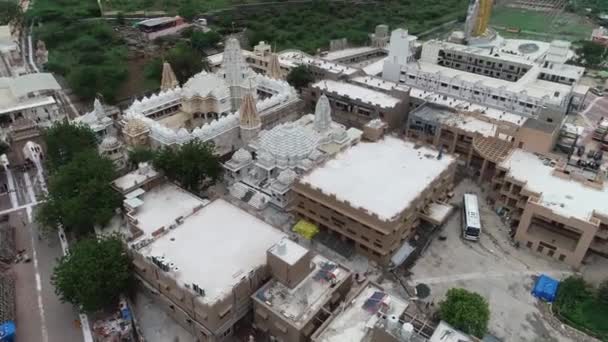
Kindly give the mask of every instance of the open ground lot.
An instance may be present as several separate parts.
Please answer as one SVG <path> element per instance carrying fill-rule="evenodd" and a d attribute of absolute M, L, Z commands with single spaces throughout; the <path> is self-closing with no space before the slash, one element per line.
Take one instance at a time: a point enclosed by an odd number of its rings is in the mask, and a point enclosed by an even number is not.
<path fill-rule="evenodd" d="M 497 29 L 502 33 L 508 28 L 516 28 L 521 30 L 518 38 L 532 38 L 541 40 L 562 39 L 573 40 L 588 39 L 593 28 L 593 24 L 585 18 L 573 13 L 565 12 L 559 13 L 559 19 L 554 20 L 555 16 L 554 13 L 502 6 L 498 6 L 493 9 L 491 21 L 491 25 Z M 508 34 L 508 36 L 513 36 L 513 34 Z"/>
<path fill-rule="evenodd" d="M 423 283 L 430 287 L 431 294 L 428 300 L 439 303 L 449 288 L 459 287 L 478 292 L 490 302 L 491 317 L 489 327 L 490 332 L 505 341 L 574 341 L 551 327 L 541 314 L 537 301 L 530 293 L 536 275 L 543 273 L 561 279 L 574 272 L 565 265 L 540 256 L 524 248 L 515 248 L 511 243 L 508 235 L 509 229 L 503 225 L 498 216 L 485 204 L 480 195 L 480 207 L 483 229 L 480 241 L 476 242 L 463 241 L 460 237 L 460 211 L 456 210 L 440 233 L 421 256 L 412 270 L 410 281 L 412 285 Z M 466 179 L 455 190 L 454 203 L 460 202 L 464 192 L 476 192 L 481 194 L 479 188 Z M 438 237 L 446 237 L 443 241 Z"/>

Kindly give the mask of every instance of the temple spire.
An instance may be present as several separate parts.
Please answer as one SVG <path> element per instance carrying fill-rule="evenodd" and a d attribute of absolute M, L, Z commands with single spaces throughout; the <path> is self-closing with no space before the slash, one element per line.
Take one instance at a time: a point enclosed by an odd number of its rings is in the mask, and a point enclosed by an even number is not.
<path fill-rule="evenodd" d="M 163 62 L 163 66 L 161 84 L 161 90 L 164 91 L 174 88 L 179 85 L 179 83 L 172 69 L 171 65 L 167 62 Z"/>
<path fill-rule="evenodd" d="M 236 111 L 240 106 L 241 100 L 244 94 L 245 89 L 244 82 L 249 76 L 249 68 L 242 54 L 239 42 L 236 38 L 229 38 L 226 42 L 226 44 L 223 55 L 222 66 L 224 70 L 225 78 L 230 90 L 232 111 Z"/>
<path fill-rule="evenodd" d="M 106 114 L 105 110 L 98 97 L 96 97 L 93 104 L 94 108 L 94 112 L 97 118 L 101 119 L 105 117 L 106 115 Z"/>
<path fill-rule="evenodd" d="M 256 138 L 261 128 L 261 120 L 256 107 L 256 101 L 253 95 L 253 91 L 250 84 L 249 90 L 242 99 L 239 111 L 239 117 L 240 125 L 241 137 L 244 143 L 247 143 L 252 140 Z"/>
<path fill-rule="evenodd" d="M 319 99 L 317 103 L 315 108 L 314 127 L 316 131 L 320 132 L 324 132 L 331 128 L 331 124 L 332 120 L 331 117 L 331 107 L 328 99 L 324 93 Z"/>
<path fill-rule="evenodd" d="M 282 75 L 279 62 L 278 55 L 275 53 L 271 53 L 269 62 L 268 66 L 267 75 L 272 78 L 277 80 L 282 79 Z"/>

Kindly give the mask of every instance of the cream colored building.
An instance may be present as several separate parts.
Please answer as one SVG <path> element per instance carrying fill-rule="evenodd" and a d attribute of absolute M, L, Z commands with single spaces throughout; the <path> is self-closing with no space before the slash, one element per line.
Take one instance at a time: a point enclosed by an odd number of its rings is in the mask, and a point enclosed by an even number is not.
<path fill-rule="evenodd" d="M 269 280 L 270 274 L 266 259 L 266 251 L 284 238 L 285 234 L 268 224 L 260 217 L 253 215 L 223 199 L 210 201 L 199 198 L 171 183 L 164 182 L 156 172 L 148 167 L 143 167 L 114 181 L 112 186 L 124 195 L 123 207 L 127 224 L 126 230 L 129 252 L 133 259 L 135 273 L 145 286 L 157 293 L 163 307 L 168 314 L 201 342 L 231 340 L 234 325 L 250 311 L 252 306 L 251 295 Z"/>
<path fill-rule="evenodd" d="M 294 211 L 297 216 L 318 226 L 323 233 L 334 235 L 356 250 L 385 266 L 391 264 L 391 259 L 399 249 L 415 237 L 415 230 L 423 214 L 432 204 L 445 200 L 453 185 L 453 179 L 456 167 L 456 159 L 452 155 L 389 136 L 373 142 L 362 142 L 338 154 L 332 159 L 304 175 L 294 185 L 293 190 L 296 195 Z"/>
<path fill-rule="evenodd" d="M 310 251 L 292 241 L 285 239 L 269 249 L 267 253 L 267 262 L 273 279 L 257 291 L 252 297 L 254 304 L 254 323 L 256 328 L 266 333 L 278 342 L 300 342 L 309 341 L 310 337 L 325 320 L 329 313 L 337 309 L 352 286 L 352 274 L 346 268 L 319 255 L 315 255 Z"/>
<path fill-rule="evenodd" d="M 505 214 L 513 228 L 514 238 L 523 246 L 576 267 L 580 266 L 588 254 L 593 253 L 608 255 L 608 190 L 605 183 L 605 170 L 601 169 L 596 173 L 568 164 L 562 160 L 553 160 L 516 148 L 498 167 L 498 172 L 492 181 L 493 197 L 497 209 Z"/>

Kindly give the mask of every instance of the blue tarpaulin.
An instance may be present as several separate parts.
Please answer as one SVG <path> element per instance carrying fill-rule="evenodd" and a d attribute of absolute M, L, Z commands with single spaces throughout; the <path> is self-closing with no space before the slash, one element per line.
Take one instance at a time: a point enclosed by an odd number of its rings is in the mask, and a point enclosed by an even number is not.
<path fill-rule="evenodd" d="M 547 302 L 553 302 L 556 296 L 557 290 L 559 283 L 559 281 L 552 278 L 546 275 L 541 275 L 536 282 L 532 291 L 532 293 L 534 296 Z"/>
<path fill-rule="evenodd" d="M 16 327 L 13 321 L 6 321 L 0 325 L 0 342 L 13 342 L 15 338 Z"/>

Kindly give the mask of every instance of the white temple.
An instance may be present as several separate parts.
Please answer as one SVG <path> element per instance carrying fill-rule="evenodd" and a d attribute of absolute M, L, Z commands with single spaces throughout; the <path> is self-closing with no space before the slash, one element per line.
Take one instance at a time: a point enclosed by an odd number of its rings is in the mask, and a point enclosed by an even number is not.
<path fill-rule="evenodd" d="M 295 89 L 285 81 L 258 74 L 251 70 L 243 58 L 238 40 L 232 38 L 227 41 L 222 68 L 214 73 L 202 71 L 191 78 L 182 86 L 173 87 L 135 101 L 124 113 L 124 127 L 129 121 L 137 119 L 149 129 L 149 138 L 141 139 L 149 142 L 152 147 L 181 144 L 194 139 L 214 142 L 218 154 L 227 154 L 246 144 L 242 140 L 252 140 L 261 128 L 268 128 L 278 123 L 296 119 L 301 102 Z M 246 116 L 255 110 L 257 119 L 252 120 L 242 118 L 242 108 L 247 108 Z M 243 127 L 242 122 L 250 120 L 253 124 L 252 128 Z M 248 96 L 246 106 L 242 107 L 243 98 Z"/>
<path fill-rule="evenodd" d="M 272 204 L 284 209 L 291 203 L 290 187 L 297 176 L 306 172 L 336 153 L 358 142 L 363 134 L 360 130 L 353 128 L 347 129 L 342 125 L 331 120 L 331 109 L 327 97 L 324 95 L 319 98 L 314 114 L 305 115 L 296 121 L 278 125 L 271 129 L 262 131 L 259 136 L 245 147 L 237 150 L 229 161 L 224 164 L 225 171 L 225 178 L 229 184 L 231 195 L 244 201 L 259 209 L 268 204 Z"/>

